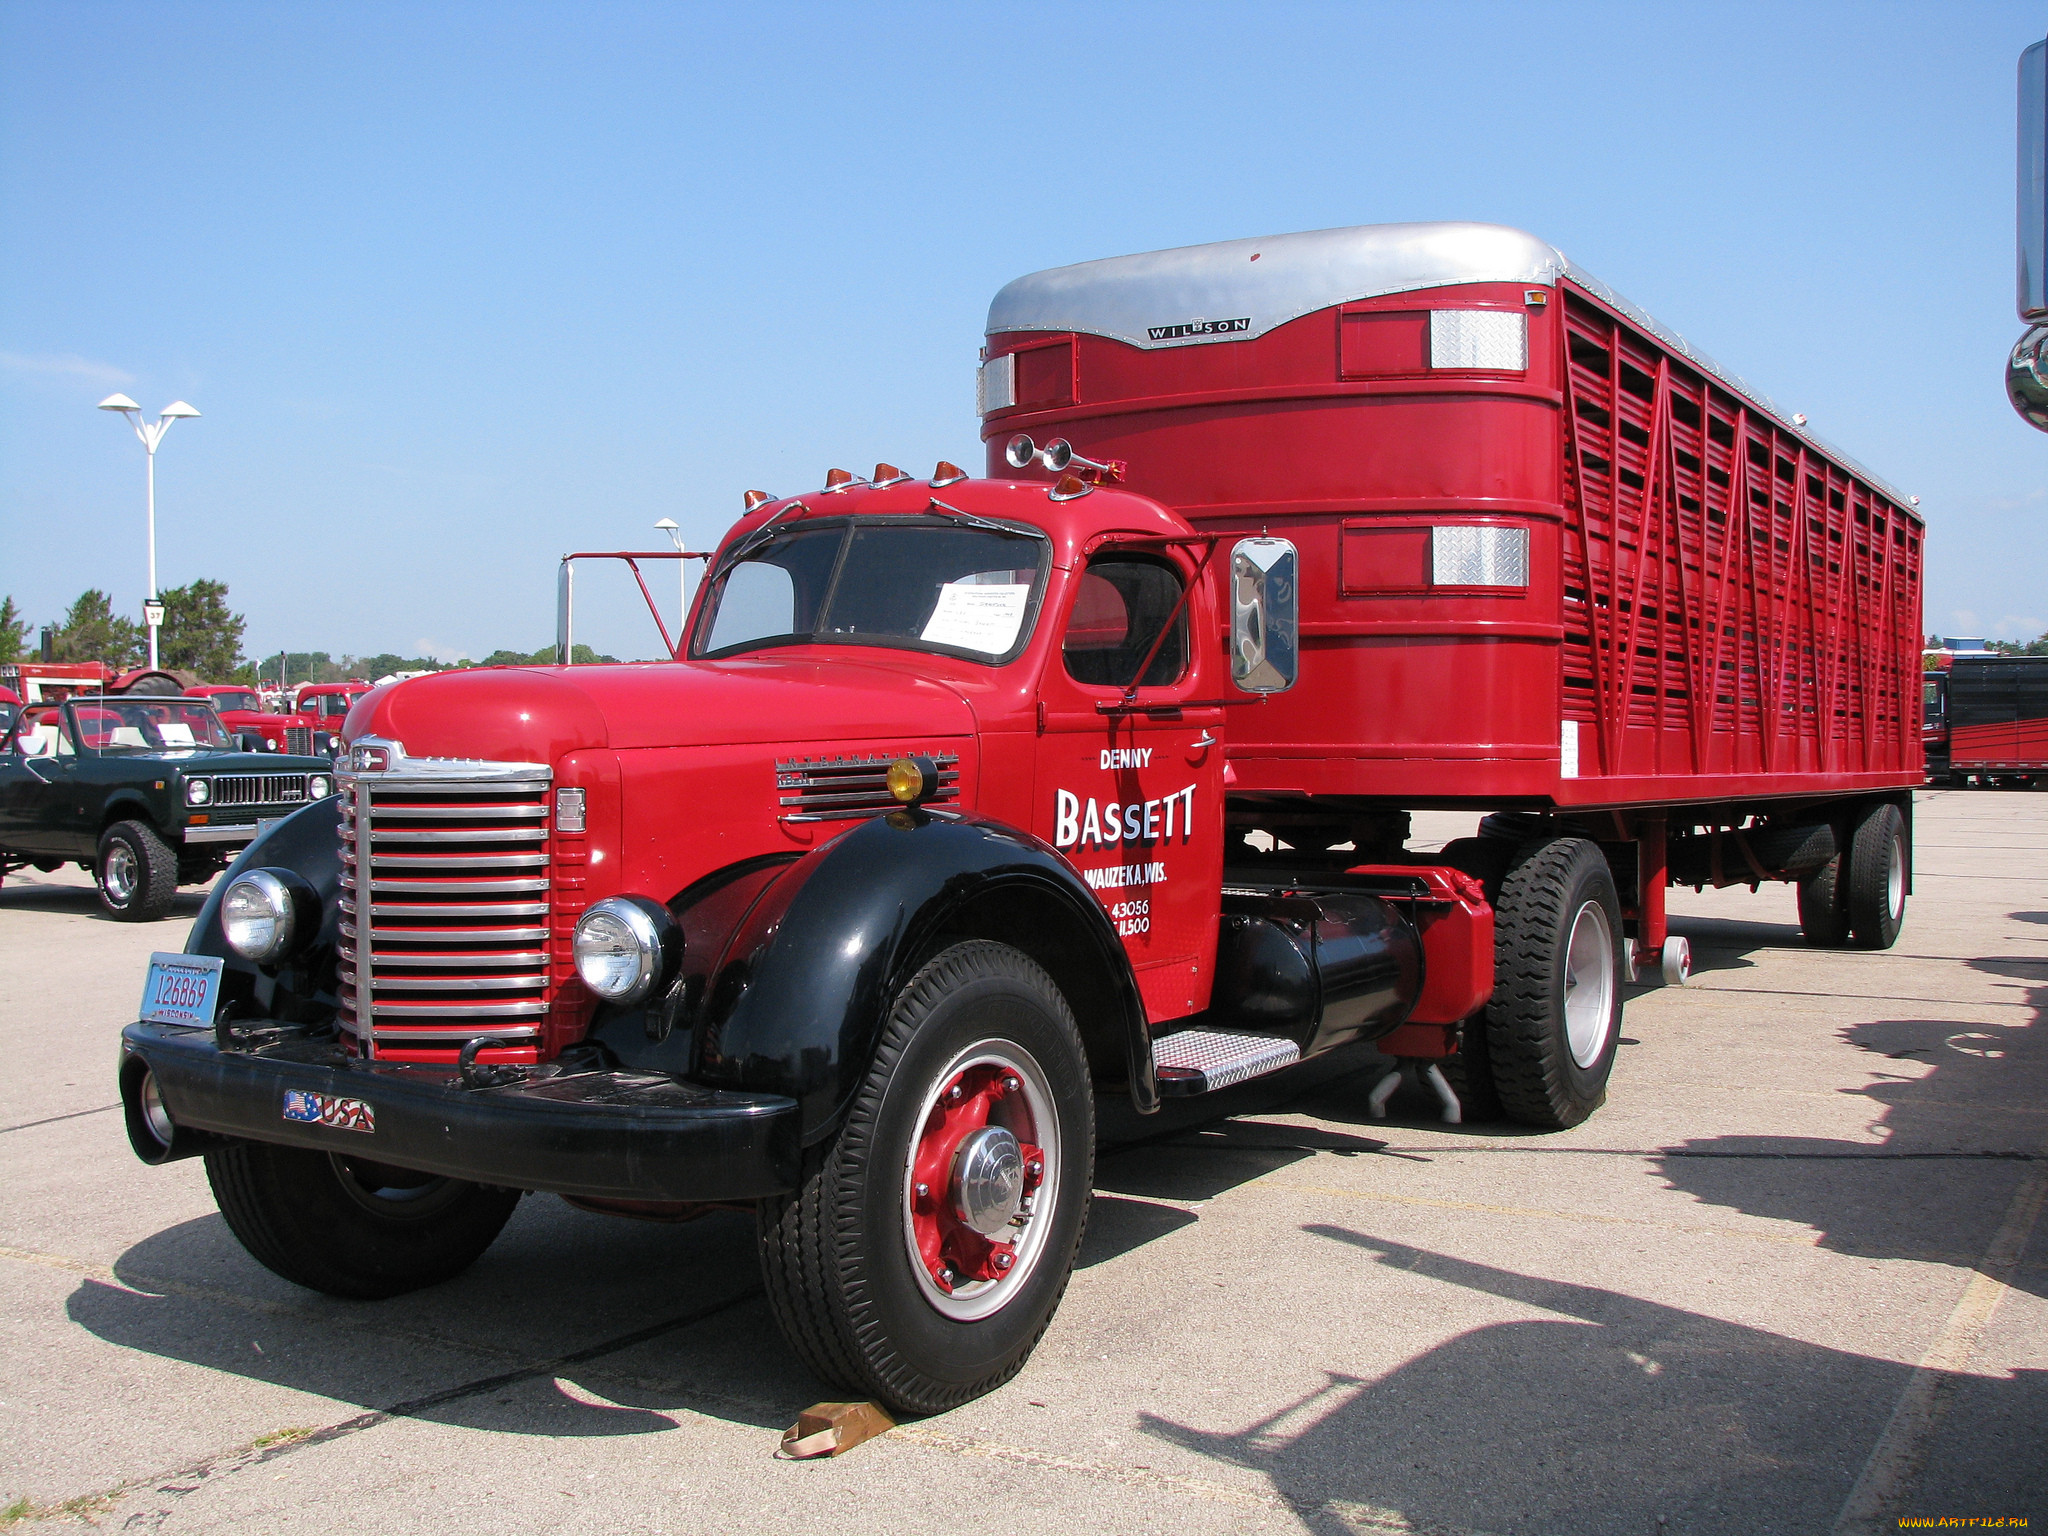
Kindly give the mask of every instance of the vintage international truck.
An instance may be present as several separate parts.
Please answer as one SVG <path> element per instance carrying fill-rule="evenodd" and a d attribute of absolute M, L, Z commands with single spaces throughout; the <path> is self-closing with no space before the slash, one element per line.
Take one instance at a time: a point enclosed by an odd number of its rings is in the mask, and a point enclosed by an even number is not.
<path fill-rule="evenodd" d="M 1793 880 L 1813 943 L 1887 947 L 1905 915 L 1916 738 L 1922 522 L 1900 497 L 1537 239 L 1492 225 L 1432 224 L 1341 229 L 1089 263 L 1020 279 L 993 302 L 979 381 L 989 475 L 835 472 L 798 498 L 749 492 L 666 663 L 467 670 L 378 688 L 349 711 L 339 796 L 269 830 L 217 887 L 187 947 L 218 989 L 126 1029 L 120 1082 L 133 1146 L 150 1163 L 201 1153 L 224 1216 L 255 1257 L 291 1280 L 341 1295 L 388 1296 L 450 1276 L 477 1258 L 527 1191 L 622 1215 L 682 1219 L 713 1205 L 750 1205 L 772 1309 L 800 1358 L 833 1385 L 913 1412 L 947 1408 L 1009 1378 L 1045 1329 L 1069 1277 L 1089 1201 L 1098 1093 L 1150 1110 L 1364 1040 L 1434 1088 L 1446 1110 L 1569 1127 L 1603 1101 L 1631 977 L 1685 978 L 1687 947 L 1666 932 L 1666 886 Z M 1469 808 L 1475 832 L 1433 852 L 1408 848 L 1410 810 Z"/>

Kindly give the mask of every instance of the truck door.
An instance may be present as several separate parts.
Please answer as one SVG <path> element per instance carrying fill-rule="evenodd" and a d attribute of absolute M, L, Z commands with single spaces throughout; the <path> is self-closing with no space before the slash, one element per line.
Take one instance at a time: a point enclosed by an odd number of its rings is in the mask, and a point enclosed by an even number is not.
<path fill-rule="evenodd" d="M 1086 879 L 1120 933 L 1153 1021 L 1183 1017 L 1208 1005 L 1217 934 L 1222 859 L 1223 773 L 1221 660 L 1204 591 L 1186 591 L 1194 565 L 1180 546 L 1111 546 L 1091 554 L 1082 572 L 1066 584 L 1056 619 L 1061 637 L 1040 685 L 1044 720 L 1034 781 L 1034 830 L 1054 845 Z"/>

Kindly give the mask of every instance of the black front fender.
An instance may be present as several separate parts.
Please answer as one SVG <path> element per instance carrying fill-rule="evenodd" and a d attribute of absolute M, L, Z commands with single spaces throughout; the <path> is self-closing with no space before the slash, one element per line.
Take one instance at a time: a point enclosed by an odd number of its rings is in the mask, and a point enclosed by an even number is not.
<path fill-rule="evenodd" d="M 945 944 L 974 937 L 996 938 L 1032 953 L 1060 985 L 1080 1023 L 1096 1076 L 1122 1078 L 1141 1112 L 1157 1106 L 1149 1024 L 1127 957 L 1101 905 L 1070 867 L 1042 839 L 979 817 L 906 811 L 875 818 L 787 867 L 745 914 L 697 1010 L 692 1077 L 709 1085 L 797 1099 L 806 1146 L 833 1132 L 859 1086 L 896 993 Z"/>

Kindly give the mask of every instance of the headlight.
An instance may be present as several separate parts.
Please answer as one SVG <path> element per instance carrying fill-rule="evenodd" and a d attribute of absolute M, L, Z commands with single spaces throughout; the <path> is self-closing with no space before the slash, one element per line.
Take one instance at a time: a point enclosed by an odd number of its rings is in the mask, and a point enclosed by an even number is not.
<path fill-rule="evenodd" d="M 308 779 L 308 797 L 316 800 L 328 796 L 332 789 L 332 782 L 326 775 L 316 774 Z"/>
<path fill-rule="evenodd" d="M 236 877 L 223 892 L 219 916 L 226 941 L 241 957 L 265 965 L 284 957 L 299 939 L 313 932 L 318 922 L 318 897 L 303 880 L 288 870 L 256 869 Z"/>
<path fill-rule="evenodd" d="M 571 946 L 580 978 L 594 993 L 610 1002 L 627 1005 L 643 1000 L 666 976 L 681 936 L 665 908 L 643 898 L 614 896 L 595 903 L 578 919 Z"/>
<path fill-rule="evenodd" d="M 204 805 L 210 802 L 211 795 L 210 782 L 203 779 L 193 779 L 186 782 L 185 797 L 189 805 Z"/>

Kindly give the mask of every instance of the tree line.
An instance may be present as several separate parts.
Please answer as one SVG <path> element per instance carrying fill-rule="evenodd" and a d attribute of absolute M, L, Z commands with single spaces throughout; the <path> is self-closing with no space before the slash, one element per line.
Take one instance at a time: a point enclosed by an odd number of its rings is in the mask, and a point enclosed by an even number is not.
<path fill-rule="evenodd" d="M 208 682 L 338 682 L 357 678 L 369 680 L 399 672 L 436 671 L 475 666 L 553 664 L 556 653 L 552 643 L 532 652 L 497 650 L 480 662 L 465 658 L 452 662 L 387 653 L 369 655 L 279 652 L 253 661 L 242 654 L 246 623 L 243 615 L 229 610 L 227 584 L 199 578 L 185 586 L 160 591 L 166 614 L 159 635 L 159 664 L 166 669 L 191 672 Z M 113 611 L 109 594 L 95 587 L 82 593 L 58 620 L 39 627 L 24 618 L 10 594 L 0 600 L 0 664 L 38 660 L 42 654 L 41 630 L 50 630 L 52 661 L 101 662 L 117 672 L 143 665 L 147 655 L 147 633 L 144 625 Z M 617 660 L 580 644 L 573 648 L 577 663 Z"/>

